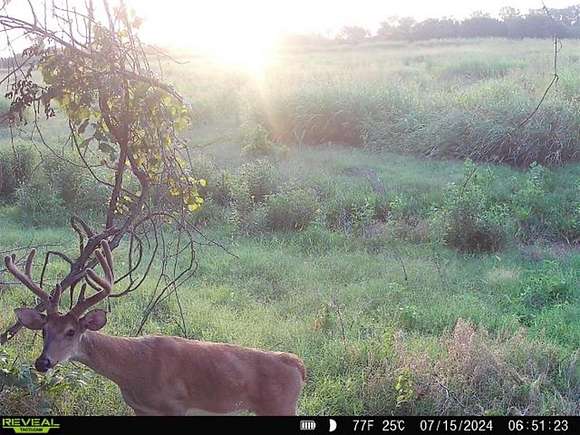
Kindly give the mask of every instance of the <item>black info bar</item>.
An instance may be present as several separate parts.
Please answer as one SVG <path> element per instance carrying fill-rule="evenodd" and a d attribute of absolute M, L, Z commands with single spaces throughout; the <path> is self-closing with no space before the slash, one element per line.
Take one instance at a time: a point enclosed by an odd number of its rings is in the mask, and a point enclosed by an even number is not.
<path fill-rule="evenodd" d="M 565 434 L 580 434 L 580 417 L 535 417 L 531 416 L 513 417 L 486 416 L 482 417 L 423 417 L 417 416 L 379 417 L 336 416 L 270 417 L 231 416 L 225 417 L 55 417 L 37 417 L 7 416 L 1 417 L 0 435 L 25 434 L 48 434 L 52 435 L 69 434 L 101 434 L 111 431 L 115 433 L 186 433 L 209 434 L 215 433 L 286 434 L 312 434 L 405 433 L 409 434 L 422 433 L 439 433 L 542 434 L 546 433 Z"/>

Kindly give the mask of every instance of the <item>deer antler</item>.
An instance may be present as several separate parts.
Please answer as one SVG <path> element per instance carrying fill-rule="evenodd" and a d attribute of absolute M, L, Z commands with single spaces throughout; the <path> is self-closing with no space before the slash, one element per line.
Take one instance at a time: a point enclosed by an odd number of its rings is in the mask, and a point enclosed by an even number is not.
<path fill-rule="evenodd" d="M 86 299 L 84 297 L 84 287 L 82 290 L 76 304 L 69 312 L 76 316 L 80 316 L 92 306 L 98 303 L 109 295 L 112 289 L 114 282 L 114 277 L 112 255 L 111 250 L 107 241 L 103 240 L 101 244 L 102 251 L 95 251 L 95 254 L 100 265 L 106 277 L 103 278 L 97 275 L 93 269 L 87 269 L 86 272 L 87 273 L 86 280 L 93 288 L 100 288 L 99 292 Z"/>
<path fill-rule="evenodd" d="M 25 266 L 25 270 L 23 273 L 15 264 L 16 259 L 15 255 L 5 257 L 5 264 L 7 268 L 17 280 L 18 280 L 28 288 L 43 301 L 47 308 L 47 312 L 50 314 L 55 314 L 58 310 L 58 304 L 62 291 L 60 285 L 57 286 L 52 296 L 46 292 L 36 283 L 32 280 L 32 266 L 33 260 L 36 254 L 36 250 L 32 249 L 28 255 Z"/>
<path fill-rule="evenodd" d="M 25 268 L 25 272 L 23 272 L 15 265 L 16 258 L 15 254 L 5 257 L 5 265 L 15 278 L 27 287 L 43 301 L 48 304 L 50 301 L 50 297 L 48 293 L 44 291 L 41 287 L 32 280 L 31 273 L 33 260 L 36 254 L 36 250 L 32 249 L 28 255 Z"/>

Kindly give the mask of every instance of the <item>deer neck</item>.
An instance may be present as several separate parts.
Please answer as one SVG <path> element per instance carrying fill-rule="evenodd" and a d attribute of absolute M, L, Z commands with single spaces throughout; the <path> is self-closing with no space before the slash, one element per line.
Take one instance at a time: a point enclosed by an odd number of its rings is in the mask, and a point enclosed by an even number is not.
<path fill-rule="evenodd" d="M 119 385 L 123 384 L 127 377 L 132 371 L 127 369 L 130 367 L 137 367 L 138 363 L 138 350 L 135 348 L 137 343 L 132 338 L 111 336 L 87 330 L 81 339 L 76 355 L 72 359 L 78 361 L 87 366 L 97 373 L 111 380 Z"/>

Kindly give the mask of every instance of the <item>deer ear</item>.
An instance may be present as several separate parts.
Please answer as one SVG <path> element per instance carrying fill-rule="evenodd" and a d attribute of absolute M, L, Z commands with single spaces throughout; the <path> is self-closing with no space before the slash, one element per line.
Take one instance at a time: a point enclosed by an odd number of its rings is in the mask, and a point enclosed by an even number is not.
<path fill-rule="evenodd" d="M 88 329 L 93 331 L 97 331 L 104 327 L 107 322 L 107 314 L 105 310 L 100 309 L 96 309 L 89 312 L 79 320 L 80 324 L 84 329 Z"/>
<path fill-rule="evenodd" d="M 32 330 L 41 330 L 46 323 L 46 315 L 43 314 L 34 309 L 26 308 L 20 308 L 15 310 L 16 315 L 20 323 L 25 327 Z"/>

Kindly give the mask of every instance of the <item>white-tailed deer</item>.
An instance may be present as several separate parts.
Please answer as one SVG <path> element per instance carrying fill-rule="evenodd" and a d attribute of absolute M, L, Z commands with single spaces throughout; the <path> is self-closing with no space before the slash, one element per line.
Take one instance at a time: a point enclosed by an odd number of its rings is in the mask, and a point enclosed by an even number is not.
<path fill-rule="evenodd" d="M 290 353 L 272 352 L 226 344 L 205 342 L 165 336 L 149 336 L 134 338 L 109 336 L 98 332 L 106 323 L 106 312 L 97 308 L 84 314 L 88 309 L 106 298 L 111 291 L 114 281 L 112 254 L 106 240 L 95 254 L 104 272 L 104 279 L 90 269 L 86 269 L 86 281 L 99 292 L 86 299 L 82 290 L 75 306 L 66 314 L 58 313 L 61 290 L 57 288 L 52 297 L 33 281 L 31 273 L 34 250 L 28 256 L 24 273 L 16 266 L 14 257 L 5 257 L 6 267 L 16 278 L 45 302 L 48 308 L 46 315 L 34 309 L 22 308 L 16 310 L 17 317 L 26 328 L 43 331 L 43 351 L 35 363 L 36 369 L 44 373 L 59 363 L 69 360 L 79 361 L 118 385 L 125 401 L 137 415 L 173 415 L 224 414 L 248 411 L 260 415 L 295 415 L 298 399 L 305 381 L 305 370 L 302 360 Z"/>

